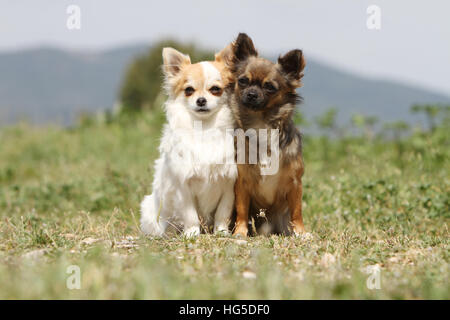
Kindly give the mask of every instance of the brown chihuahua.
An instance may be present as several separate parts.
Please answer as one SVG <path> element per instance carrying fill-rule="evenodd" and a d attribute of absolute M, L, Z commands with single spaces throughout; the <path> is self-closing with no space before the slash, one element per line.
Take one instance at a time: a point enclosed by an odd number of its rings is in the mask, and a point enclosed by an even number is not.
<path fill-rule="evenodd" d="M 277 130 L 278 139 L 267 144 L 273 148 L 273 144 L 277 143 L 278 169 L 274 174 L 262 174 L 261 153 L 257 163 L 248 162 L 249 156 L 249 142 L 250 138 L 245 140 L 245 163 L 238 163 L 238 178 L 235 185 L 236 222 L 233 235 L 247 236 L 248 232 L 249 219 L 256 220 L 255 229 L 258 233 L 301 234 L 304 230 L 302 215 L 302 177 L 304 170 L 302 154 L 301 136 L 293 121 L 293 115 L 296 105 L 300 98 L 296 92 L 296 88 L 300 87 L 305 61 L 301 50 L 293 50 L 278 59 L 277 64 L 259 57 L 251 39 L 245 34 L 241 33 L 229 47 L 232 52 L 230 67 L 236 80 L 232 85 L 233 94 L 231 98 L 230 104 L 236 123 L 236 127 L 246 132 L 252 130 L 257 131 L 263 129 L 270 131 Z M 260 141 L 256 144 L 261 147 Z"/>

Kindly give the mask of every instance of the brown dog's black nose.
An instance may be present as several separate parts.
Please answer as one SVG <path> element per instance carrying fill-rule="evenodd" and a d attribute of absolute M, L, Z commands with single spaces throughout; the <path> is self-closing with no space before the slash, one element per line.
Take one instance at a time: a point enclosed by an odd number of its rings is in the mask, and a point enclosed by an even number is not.
<path fill-rule="evenodd" d="M 199 97 L 196 102 L 197 106 L 202 107 L 206 105 L 207 101 L 204 97 Z"/>
<path fill-rule="evenodd" d="M 258 93 L 254 91 L 251 91 L 247 93 L 247 100 L 250 102 L 255 101 L 258 97 Z"/>

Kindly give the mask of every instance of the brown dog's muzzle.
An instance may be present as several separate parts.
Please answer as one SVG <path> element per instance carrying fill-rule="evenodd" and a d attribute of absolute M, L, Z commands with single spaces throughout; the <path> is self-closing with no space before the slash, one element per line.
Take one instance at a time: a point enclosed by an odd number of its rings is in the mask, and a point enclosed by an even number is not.
<path fill-rule="evenodd" d="M 262 93 L 258 88 L 254 87 L 249 87 L 251 88 L 248 88 L 242 92 L 242 101 L 243 105 L 253 110 L 257 110 L 262 108 L 264 105 L 264 97 Z"/>

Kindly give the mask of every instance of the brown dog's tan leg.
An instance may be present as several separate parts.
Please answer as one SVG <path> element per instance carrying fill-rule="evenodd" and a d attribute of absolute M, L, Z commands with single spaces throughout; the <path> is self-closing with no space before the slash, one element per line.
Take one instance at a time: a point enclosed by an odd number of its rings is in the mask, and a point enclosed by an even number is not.
<path fill-rule="evenodd" d="M 305 232 L 302 215 L 302 187 L 301 176 L 294 184 L 287 196 L 288 204 L 291 216 L 291 227 L 293 228 L 293 232 L 297 235 Z"/>
<path fill-rule="evenodd" d="M 237 214 L 236 219 L 235 229 L 232 235 L 246 237 L 248 232 L 248 215 L 250 199 L 250 196 L 245 187 L 242 179 L 238 177 L 238 178 L 235 184 L 235 202 Z"/>

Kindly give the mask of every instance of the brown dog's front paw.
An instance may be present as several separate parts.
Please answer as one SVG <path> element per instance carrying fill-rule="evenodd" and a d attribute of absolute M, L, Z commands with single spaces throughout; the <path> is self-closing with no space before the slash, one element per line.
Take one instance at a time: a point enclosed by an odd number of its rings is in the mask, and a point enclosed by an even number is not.
<path fill-rule="evenodd" d="M 233 237 L 238 237 L 243 238 L 247 237 L 248 232 L 248 228 L 241 226 L 236 226 L 236 227 L 233 233 Z"/>
<path fill-rule="evenodd" d="M 294 224 L 292 228 L 293 233 L 297 236 L 299 236 L 305 233 L 306 233 L 306 231 L 303 225 L 298 225 Z"/>

